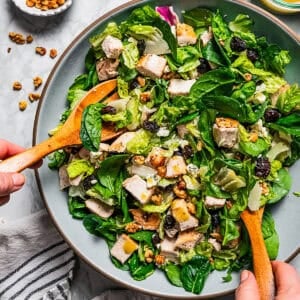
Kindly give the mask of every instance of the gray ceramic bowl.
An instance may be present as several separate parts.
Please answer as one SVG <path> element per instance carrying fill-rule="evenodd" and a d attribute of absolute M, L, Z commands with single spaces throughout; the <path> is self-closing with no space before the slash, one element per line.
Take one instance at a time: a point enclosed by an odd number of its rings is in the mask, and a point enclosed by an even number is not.
<path fill-rule="evenodd" d="M 36 117 L 34 131 L 34 143 L 38 143 L 48 138 L 48 130 L 53 128 L 57 125 L 60 115 L 64 111 L 67 92 L 75 77 L 84 71 L 84 58 L 89 47 L 88 37 L 103 29 L 112 16 L 117 23 L 127 17 L 134 7 L 148 3 L 152 5 L 172 5 L 178 13 L 198 6 L 209 7 L 213 9 L 218 8 L 231 19 L 239 13 L 245 13 L 255 20 L 255 30 L 258 35 L 265 35 L 272 42 L 276 42 L 284 48 L 289 50 L 293 60 L 292 64 L 288 67 L 286 77 L 289 82 L 299 82 L 300 45 L 293 33 L 280 21 L 261 9 L 244 1 L 208 0 L 190 0 L 182 1 L 178 0 L 142 1 L 134 0 L 106 14 L 94 22 L 77 37 L 65 51 L 51 73 L 45 87 Z M 202 292 L 199 296 L 186 292 L 182 289 L 171 285 L 167 280 L 162 272 L 157 271 L 145 281 L 134 281 L 129 274 L 114 267 L 110 260 L 107 246 L 103 239 L 88 234 L 80 221 L 72 219 L 68 211 L 66 194 L 59 190 L 57 172 L 49 170 L 46 162 L 36 173 L 40 191 L 49 213 L 58 229 L 64 238 L 82 259 L 106 276 L 130 288 L 162 297 L 207 299 L 230 294 L 237 287 L 239 274 L 233 274 L 233 280 L 228 283 L 222 283 L 223 272 L 213 272 L 209 277 Z M 287 260 L 297 253 L 299 247 L 300 209 L 300 198 L 296 198 L 292 192 L 299 190 L 297 183 L 300 179 L 299 169 L 300 161 L 291 168 L 293 183 L 291 192 L 286 198 L 272 209 L 280 239 L 279 259 Z"/>

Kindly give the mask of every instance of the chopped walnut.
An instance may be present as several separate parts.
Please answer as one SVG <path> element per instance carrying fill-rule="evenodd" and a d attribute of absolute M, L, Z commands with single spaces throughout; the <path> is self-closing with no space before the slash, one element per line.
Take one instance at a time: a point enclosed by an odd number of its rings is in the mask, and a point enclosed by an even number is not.
<path fill-rule="evenodd" d="M 165 177 L 166 173 L 166 167 L 164 166 L 159 166 L 157 169 L 157 173 L 160 177 L 164 178 L 162 177 Z"/>
<path fill-rule="evenodd" d="M 145 256 L 145 260 L 148 264 L 149 263 L 153 262 L 154 256 L 154 254 L 152 250 L 147 248 L 145 251 L 144 256 Z"/>
<path fill-rule="evenodd" d="M 165 263 L 166 259 L 164 255 L 159 254 L 155 256 L 155 263 L 158 265 L 163 265 Z"/>
<path fill-rule="evenodd" d="M 138 224 L 134 222 L 130 222 L 132 223 L 128 223 L 125 227 L 125 230 L 130 233 L 134 233 L 141 229 L 142 228 L 141 225 Z"/>
<path fill-rule="evenodd" d="M 7 53 L 10 53 L 11 52 L 11 48 L 9 48 L 11 47 L 7 48 Z"/>
<path fill-rule="evenodd" d="M 22 85 L 19 81 L 15 81 L 13 84 L 13 90 L 17 90 L 18 91 L 22 89 Z"/>
<path fill-rule="evenodd" d="M 173 191 L 178 198 L 185 199 L 187 198 L 187 193 L 184 189 L 180 189 L 177 184 L 175 187 L 174 185 Z"/>
<path fill-rule="evenodd" d="M 53 60 L 57 55 L 57 50 L 53 48 L 54 49 L 50 49 L 50 53 L 49 55 Z"/>
<path fill-rule="evenodd" d="M 46 48 L 38 46 L 38 47 L 35 48 L 35 52 L 40 55 L 43 56 L 45 55 L 47 51 Z"/>
<path fill-rule="evenodd" d="M 32 35 L 28 35 L 26 38 L 26 43 L 30 44 L 31 43 L 33 42 L 33 38 Z"/>
<path fill-rule="evenodd" d="M 26 5 L 29 7 L 34 7 L 41 10 L 46 11 L 50 9 L 55 9 L 64 4 L 65 2 L 65 0 L 26 0 Z"/>
<path fill-rule="evenodd" d="M 17 44 L 25 44 L 26 41 L 24 36 L 22 34 L 14 32 L 9 32 L 9 38 L 14 42 Z"/>
<path fill-rule="evenodd" d="M 250 73 L 246 73 L 244 74 L 244 78 L 246 81 L 250 81 L 252 78 L 252 74 Z"/>
<path fill-rule="evenodd" d="M 23 100 L 19 101 L 19 108 L 22 112 L 23 111 L 27 108 L 27 101 L 26 100 Z"/>
<path fill-rule="evenodd" d="M 187 203 L 187 208 L 190 214 L 191 214 L 195 215 L 196 213 L 196 207 L 194 203 L 190 202 Z"/>
<path fill-rule="evenodd" d="M 161 204 L 163 199 L 161 194 L 155 194 L 151 196 L 151 203 L 152 201 L 155 205 L 159 205 Z"/>
<path fill-rule="evenodd" d="M 43 81 L 41 77 L 37 76 L 33 78 L 33 82 L 35 89 L 37 89 L 42 85 Z"/>
<path fill-rule="evenodd" d="M 35 93 L 31 93 L 28 95 L 28 99 L 32 102 L 39 100 L 41 96 L 39 95 L 41 94 Z"/>
<path fill-rule="evenodd" d="M 133 162 L 133 164 L 138 165 L 143 165 L 145 161 L 145 157 L 141 155 L 135 155 L 132 160 Z"/>

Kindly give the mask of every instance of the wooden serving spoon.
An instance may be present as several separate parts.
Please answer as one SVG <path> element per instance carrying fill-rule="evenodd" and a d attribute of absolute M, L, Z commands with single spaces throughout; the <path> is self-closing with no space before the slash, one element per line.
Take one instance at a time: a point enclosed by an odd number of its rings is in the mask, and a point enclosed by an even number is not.
<path fill-rule="evenodd" d="M 87 93 L 73 110 L 67 120 L 58 132 L 48 139 L 23 152 L 9 158 L 0 162 L 0 172 L 19 172 L 31 166 L 49 154 L 57 150 L 69 146 L 82 144 L 80 137 L 81 120 L 83 111 L 88 105 L 96 103 L 102 100 L 113 92 L 117 85 L 116 79 L 113 79 L 99 84 L 91 89 Z M 106 141 L 118 136 L 120 132 L 115 131 L 113 126 L 106 125 L 108 126 L 103 126 L 101 136 L 101 141 Z M 113 99 L 106 98 L 108 101 Z M 115 98 L 114 94 L 111 98 Z"/>
<path fill-rule="evenodd" d="M 254 273 L 258 284 L 260 295 L 260 300 L 270 300 L 274 299 L 275 295 L 275 288 L 274 279 L 273 275 L 272 268 L 263 237 L 261 228 L 262 218 L 264 210 L 264 207 L 262 207 L 256 211 L 251 211 L 247 209 L 242 212 L 241 217 L 247 229 L 250 239 L 252 249 L 253 265 Z"/>

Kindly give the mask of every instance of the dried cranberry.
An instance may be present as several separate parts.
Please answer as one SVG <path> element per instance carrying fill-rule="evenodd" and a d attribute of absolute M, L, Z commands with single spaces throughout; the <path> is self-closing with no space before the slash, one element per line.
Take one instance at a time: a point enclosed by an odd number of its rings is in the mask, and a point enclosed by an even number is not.
<path fill-rule="evenodd" d="M 211 70 L 211 68 L 208 61 L 204 58 L 200 58 L 199 61 L 200 61 L 200 65 L 197 67 L 197 71 L 201 74 L 203 74 Z"/>
<path fill-rule="evenodd" d="M 138 40 L 137 44 L 138 52 L 139 50 L 139 55 L 142 56 L 145 50 L 146 46 L 146 44 L 144 40 Z"/>
<path fill-rule="evenodd" d="M 274 122 L 276 122 L 281 116 L 280 112 L 276 109 L 272 108 L 268 108 L 268 110 L 267 108 L 264 114 L 264 117 L 265 121 L 269 123 Z"/>
<path fill-rule="evenodd" d="M 157 232 L 153 234 L 152 237 L 152 241 L 154 245 L 155 245 L 159 244 L 161 240 L 160 239 L 159 235 Z"/>
<path fill-rule="evenodd" d="M 157 132 L 159 130 L 159 126 L 158 125 L 155 121 L 151 121 L 145 120 L 143 123 L 143 127 L 144 129 L 149 131 L 152 132 Z"/>
<path fill-rule="evenodd" d="M 252 61 L 253 63 L 258 60 L 259 56 L 256 50 L 252 49 L 247 49 L 247 55 L 248 59 Z"/>
<path fill-rule="evenodd" d="M 271 169 L 271 165 L 267 157 L 258 157 L 256 162 L 255 169 L 255 174 L 257 177 L 266 178 L 269 174 Z"/>
<path fill-rule="evenodd" d="M 93 175 L 88 176 L 83 180 L 82 185 L 84 189 L 85 190 L 89 190 L 95 183 L 96 181 L 97 183 L 97 179 L 96 176 L 92 174 Z"/>
<path fill-rule="evenodd" d="M 190 158 L 193 154 L 193 150 L 191 146 L 189 145 L 185 145 L 182 150 L 183 157 L 186 159 Z"/>
<path fill-rule="evenodd" d="M 176 222 L 176 221 L 173 216 L 169 214 L 169 215 L 166 216 L 164 222 L 164 229 L 169 230 L 167 229 L 171 229 L 175 226 Z"/>
<path fill-rule="evenodd" d="M 135 80 L 133 80 L 130 84 L 129 86 L 130 90 L 134 90 L 136 88 L 140 87 L 139 83 Z"/>
<path fill-rule="evenodd" d="M 220 225 L 220 219 L 219 212 L 218 210 L 214 210 L 210 212 L 211 216 L 211 223 L 213 228 L 215 228 Z"/>
<path fill-rule="evenodd" d="M 240 52 L 246 50 L 247 47 L 245 41 L 238 37 L 234 36 L 234 38 L 233 36 L 230 42 L 230 46 L 233 51 Z"/>
<path fill-rule="evenodd" d="M 104 114 L 116 114 L 117 110 L 116 112 L 116 108 L 108 105 L 101 109 L 101 113 Z"/>

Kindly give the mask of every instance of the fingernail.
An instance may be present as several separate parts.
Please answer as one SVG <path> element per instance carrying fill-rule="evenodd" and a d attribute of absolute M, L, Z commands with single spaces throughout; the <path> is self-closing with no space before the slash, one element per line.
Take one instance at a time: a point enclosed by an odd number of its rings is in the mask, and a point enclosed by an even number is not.
<path fill-rule="evenodd" d="M 23 185 L 24 183 L 24 176 L 22 174 L 16 173 L 12 175 L 12 178 L 14 186 L 18 187 Z"/>
<path fill-rule="evenodd" d="M 249 276 L 249 272 L 247 270 L 243 270 L 240 277 L 241 282 L 245 281 L 245 279 L 246 281 Z"/>

